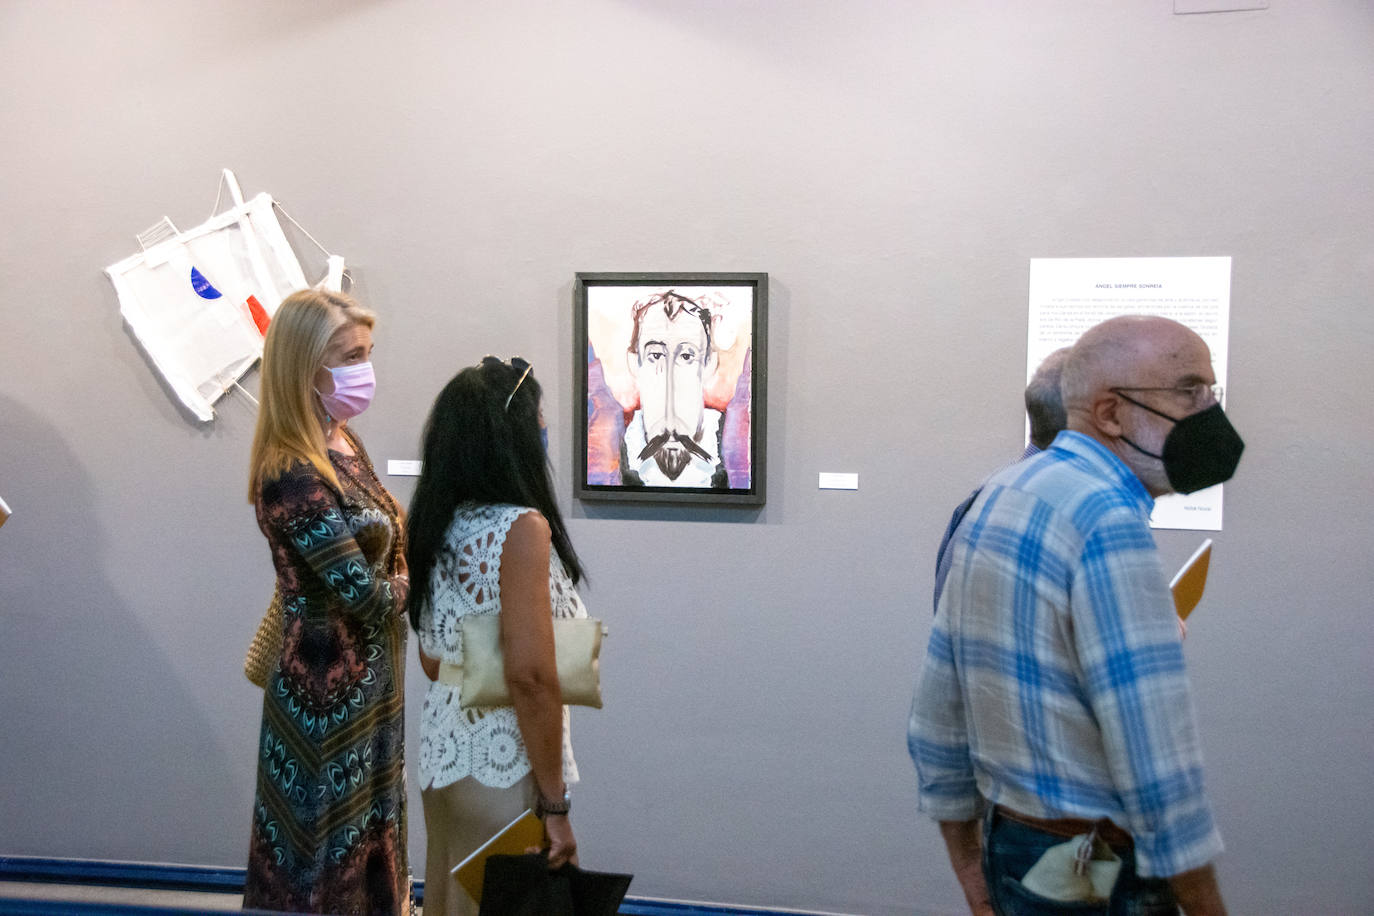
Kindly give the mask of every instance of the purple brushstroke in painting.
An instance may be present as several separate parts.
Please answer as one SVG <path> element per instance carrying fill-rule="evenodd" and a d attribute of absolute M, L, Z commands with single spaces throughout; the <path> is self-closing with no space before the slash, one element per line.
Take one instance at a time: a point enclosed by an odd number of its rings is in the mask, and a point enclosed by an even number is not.
<path fill-rule="evenodd" d="M 746 356 L 734 393 L 724 415 L 721 454 L 728 476 L 730 488 L 745 489 L 750 488 L 750 470 L 751 462 L 750 449 L 752 410 L 750 381 L 751 377 L 752 350 Z"/>
<path fill-rule="evenodd" d="M 588 348 L 587 443 L 587 485 L 620 485 L 619 444 L 623 438 L 625 429 L 624 410 L 605 383 L 603 367 L 590 344 Z"/>

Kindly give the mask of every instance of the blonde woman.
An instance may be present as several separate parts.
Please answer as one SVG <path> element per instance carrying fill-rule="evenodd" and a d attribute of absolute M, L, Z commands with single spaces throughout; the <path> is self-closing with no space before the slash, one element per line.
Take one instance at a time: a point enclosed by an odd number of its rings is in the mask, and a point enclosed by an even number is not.
<path fill-rule="evenodd" d="M 346 423 L 368 406 L 376 386 L 370 362 L 374 316 L 345 294 L 308 289 L 285 298 L 268 328 L 262 365 L 261 406 L 252 449 L 249 496 L 270 547 L 284 608 L 284 646 L 265 689 L 244 907 L 268 910 L 325 913 L 404 913 L 410 910 L 403 772 L 404 606 L 408 590 L 400 507 L 379 482 L 362 444 Z"/>

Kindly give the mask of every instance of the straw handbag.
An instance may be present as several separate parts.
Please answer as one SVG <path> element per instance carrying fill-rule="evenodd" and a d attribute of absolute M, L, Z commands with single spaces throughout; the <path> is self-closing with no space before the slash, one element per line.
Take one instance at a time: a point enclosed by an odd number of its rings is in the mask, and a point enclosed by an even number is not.
<path fill-rule="evenodd" d="M 260 688 L 265 688 L 268 678 L 280 655 L 283 639 L 283 609 L 280 591 L 274 588 L 274 593 L 252 639 L 244 660 L 244 674 L 251 683 Z"/>

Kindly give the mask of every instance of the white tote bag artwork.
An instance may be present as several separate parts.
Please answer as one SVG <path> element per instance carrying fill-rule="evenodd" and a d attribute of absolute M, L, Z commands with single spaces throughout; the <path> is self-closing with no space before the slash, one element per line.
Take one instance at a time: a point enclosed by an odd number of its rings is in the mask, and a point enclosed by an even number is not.
<path fill-rule="evenodd" d="M 277 219 L 274 200 L 264 192 L 245 202 L 234 174 L 226 168 L 222 179 L 230 191 L 232 206 L 190 230 L 181 232 L 166 218 L 138 238 L 144 250 L 105 269 L 117 292 L 122 316 L 176 396 L 202 421 L 213 420 L 213 406 L 262 356 L 263 340 L 272 315 L 285 296 L 308 285 L 300 264 Z M 340 289 L 343 258 L 329 257 L 328 275 L 319 285 Z"/>

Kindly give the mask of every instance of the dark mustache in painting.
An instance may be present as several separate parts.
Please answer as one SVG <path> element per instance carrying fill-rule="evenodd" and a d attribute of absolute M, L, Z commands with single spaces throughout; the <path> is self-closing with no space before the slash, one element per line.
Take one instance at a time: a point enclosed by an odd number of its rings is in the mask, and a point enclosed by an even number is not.
<path fill-rule="evenodd" d="M 689 437 L 678 433 L 669 433 L 665 431 L 651 438 L 639 454 L 638 460 L 642 461 L 652 456 L 662 471 L 671 479 L 676 479 L 687 465 L 690 455 L 695 455 L 707 461 L 711 460 L 711 455 Z M 674 442 L 686 451 L 675 450 L 669 447 Z"/>

